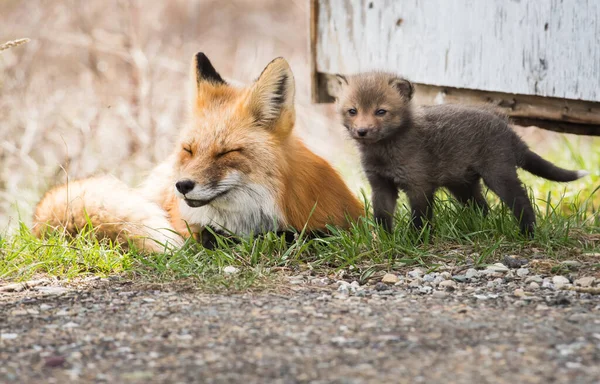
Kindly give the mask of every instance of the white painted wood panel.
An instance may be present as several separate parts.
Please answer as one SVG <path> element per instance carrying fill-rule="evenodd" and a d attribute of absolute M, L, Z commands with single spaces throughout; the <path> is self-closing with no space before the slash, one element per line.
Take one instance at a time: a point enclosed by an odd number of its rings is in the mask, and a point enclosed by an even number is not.
<path fill-rule="evenodd" d="M 593 101 L 600 101 L 600 0 L 318 0 L 316 52 L 316 71 L 326 73 L 354 73 L 366 70 L 379 69 L 397 72 L 418 83 L 470 89 Z"/>

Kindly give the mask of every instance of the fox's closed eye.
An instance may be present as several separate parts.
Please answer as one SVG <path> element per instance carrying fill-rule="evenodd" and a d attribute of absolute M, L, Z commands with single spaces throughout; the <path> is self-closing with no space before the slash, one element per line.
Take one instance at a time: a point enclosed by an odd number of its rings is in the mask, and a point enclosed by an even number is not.
<path fill-rule="evenodd" d="M 378 116 L 382 116 L 386 114 L 387 112 L 387 111 L 383 109 L 379 109 L 374 113 Z"/>
<path fill-rule="evenodd" d="M 242 148 L 234 148 L 236 149 L 225 150 L 217 154 L 217 157 L 221 157 L 231 153 L 240 152 L 242 152 Z"/>
<path fill-rule="evenodd" d="M 184 149 L 183 150 L 191 155 L 193 155 L 193 152 L 191 148 L 192 147 L 186 146 L 182 148 Z"/>

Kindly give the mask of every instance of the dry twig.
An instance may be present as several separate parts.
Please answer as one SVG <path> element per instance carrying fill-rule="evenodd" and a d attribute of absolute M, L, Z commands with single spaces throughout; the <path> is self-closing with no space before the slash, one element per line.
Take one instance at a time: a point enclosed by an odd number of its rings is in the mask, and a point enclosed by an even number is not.
<path fill-rule="evenodd" d="M 1 51 L 16 47 L 22 44 L 29 42 L 31 40 L 28 38 L 21 38 L 23 39 L 19 39 L 6 42 L 7 43 L 0 44 L 0 51 Z"/>

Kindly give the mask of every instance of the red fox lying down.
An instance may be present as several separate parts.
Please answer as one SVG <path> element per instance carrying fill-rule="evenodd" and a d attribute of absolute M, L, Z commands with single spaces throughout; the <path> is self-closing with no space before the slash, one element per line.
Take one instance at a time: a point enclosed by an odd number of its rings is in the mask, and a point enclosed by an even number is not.
<path fill-rule="evenodd" d="M 240 89 L 225 82 L 203 53 L 197 53 L 193 59 L 191 108 L 187 126 L 183 129 L 171 155 L 155 168 L 140 188 L 131 188 L 109 176 L 96 177 L 68 183 L 50 190 L 38 204 L 35 211 L 33 233 L 40 238 L 49 230 L 60 231 L 75 235 L 90 222 L 94 228 L 96 236 L 110 239 L 126 246 L 131 241 L 137 248 L 150 252 L 163 251 L 166 243 L 179 247 L 187 236 L 199 234 L 206 225 L 238 235 L 293 229 L 324 230 L 328 224 L 347 228 L 349 219 L 353 220 L 364 214 L 364 208 L 330 164 L 309 150 L 293 132 L 295 117 L 294 101 L 295 85 L 291 69 L 283 57 L 273 60 L 252 85 Z"/>

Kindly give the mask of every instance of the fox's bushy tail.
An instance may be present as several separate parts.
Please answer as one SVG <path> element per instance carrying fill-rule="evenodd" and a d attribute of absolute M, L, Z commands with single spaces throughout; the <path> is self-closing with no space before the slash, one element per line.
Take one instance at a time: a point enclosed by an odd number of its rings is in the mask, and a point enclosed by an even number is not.
<path fill-rule="evenodd" d="M 184 241 L 173 229 L 164 210 L 155 203 L 149 201 L 120 181 L 110 176 L 105 176 L 70 182 L 65 185 L 50 190 L 37 205 L 34 216 L 32 230 L 35 236 L 41 237 L 49 231 L 65 232 L 74 236 L 91 224 L 96 237 L 109 239 L 126 247 L 131 242 L 138 249 L 147 252 L 162 252 L 167 247 L 180 246 Z"/>
<path fill-rule="evenodd" d="M 530 150 L 527 150 L 521 165 L 522 168 L 531 173 L 549 180 L 561 182 L 567 182 L 576 180 L 589 174 L 589 172 L 584 170 L 567 170 L 556 166 Z"/>

